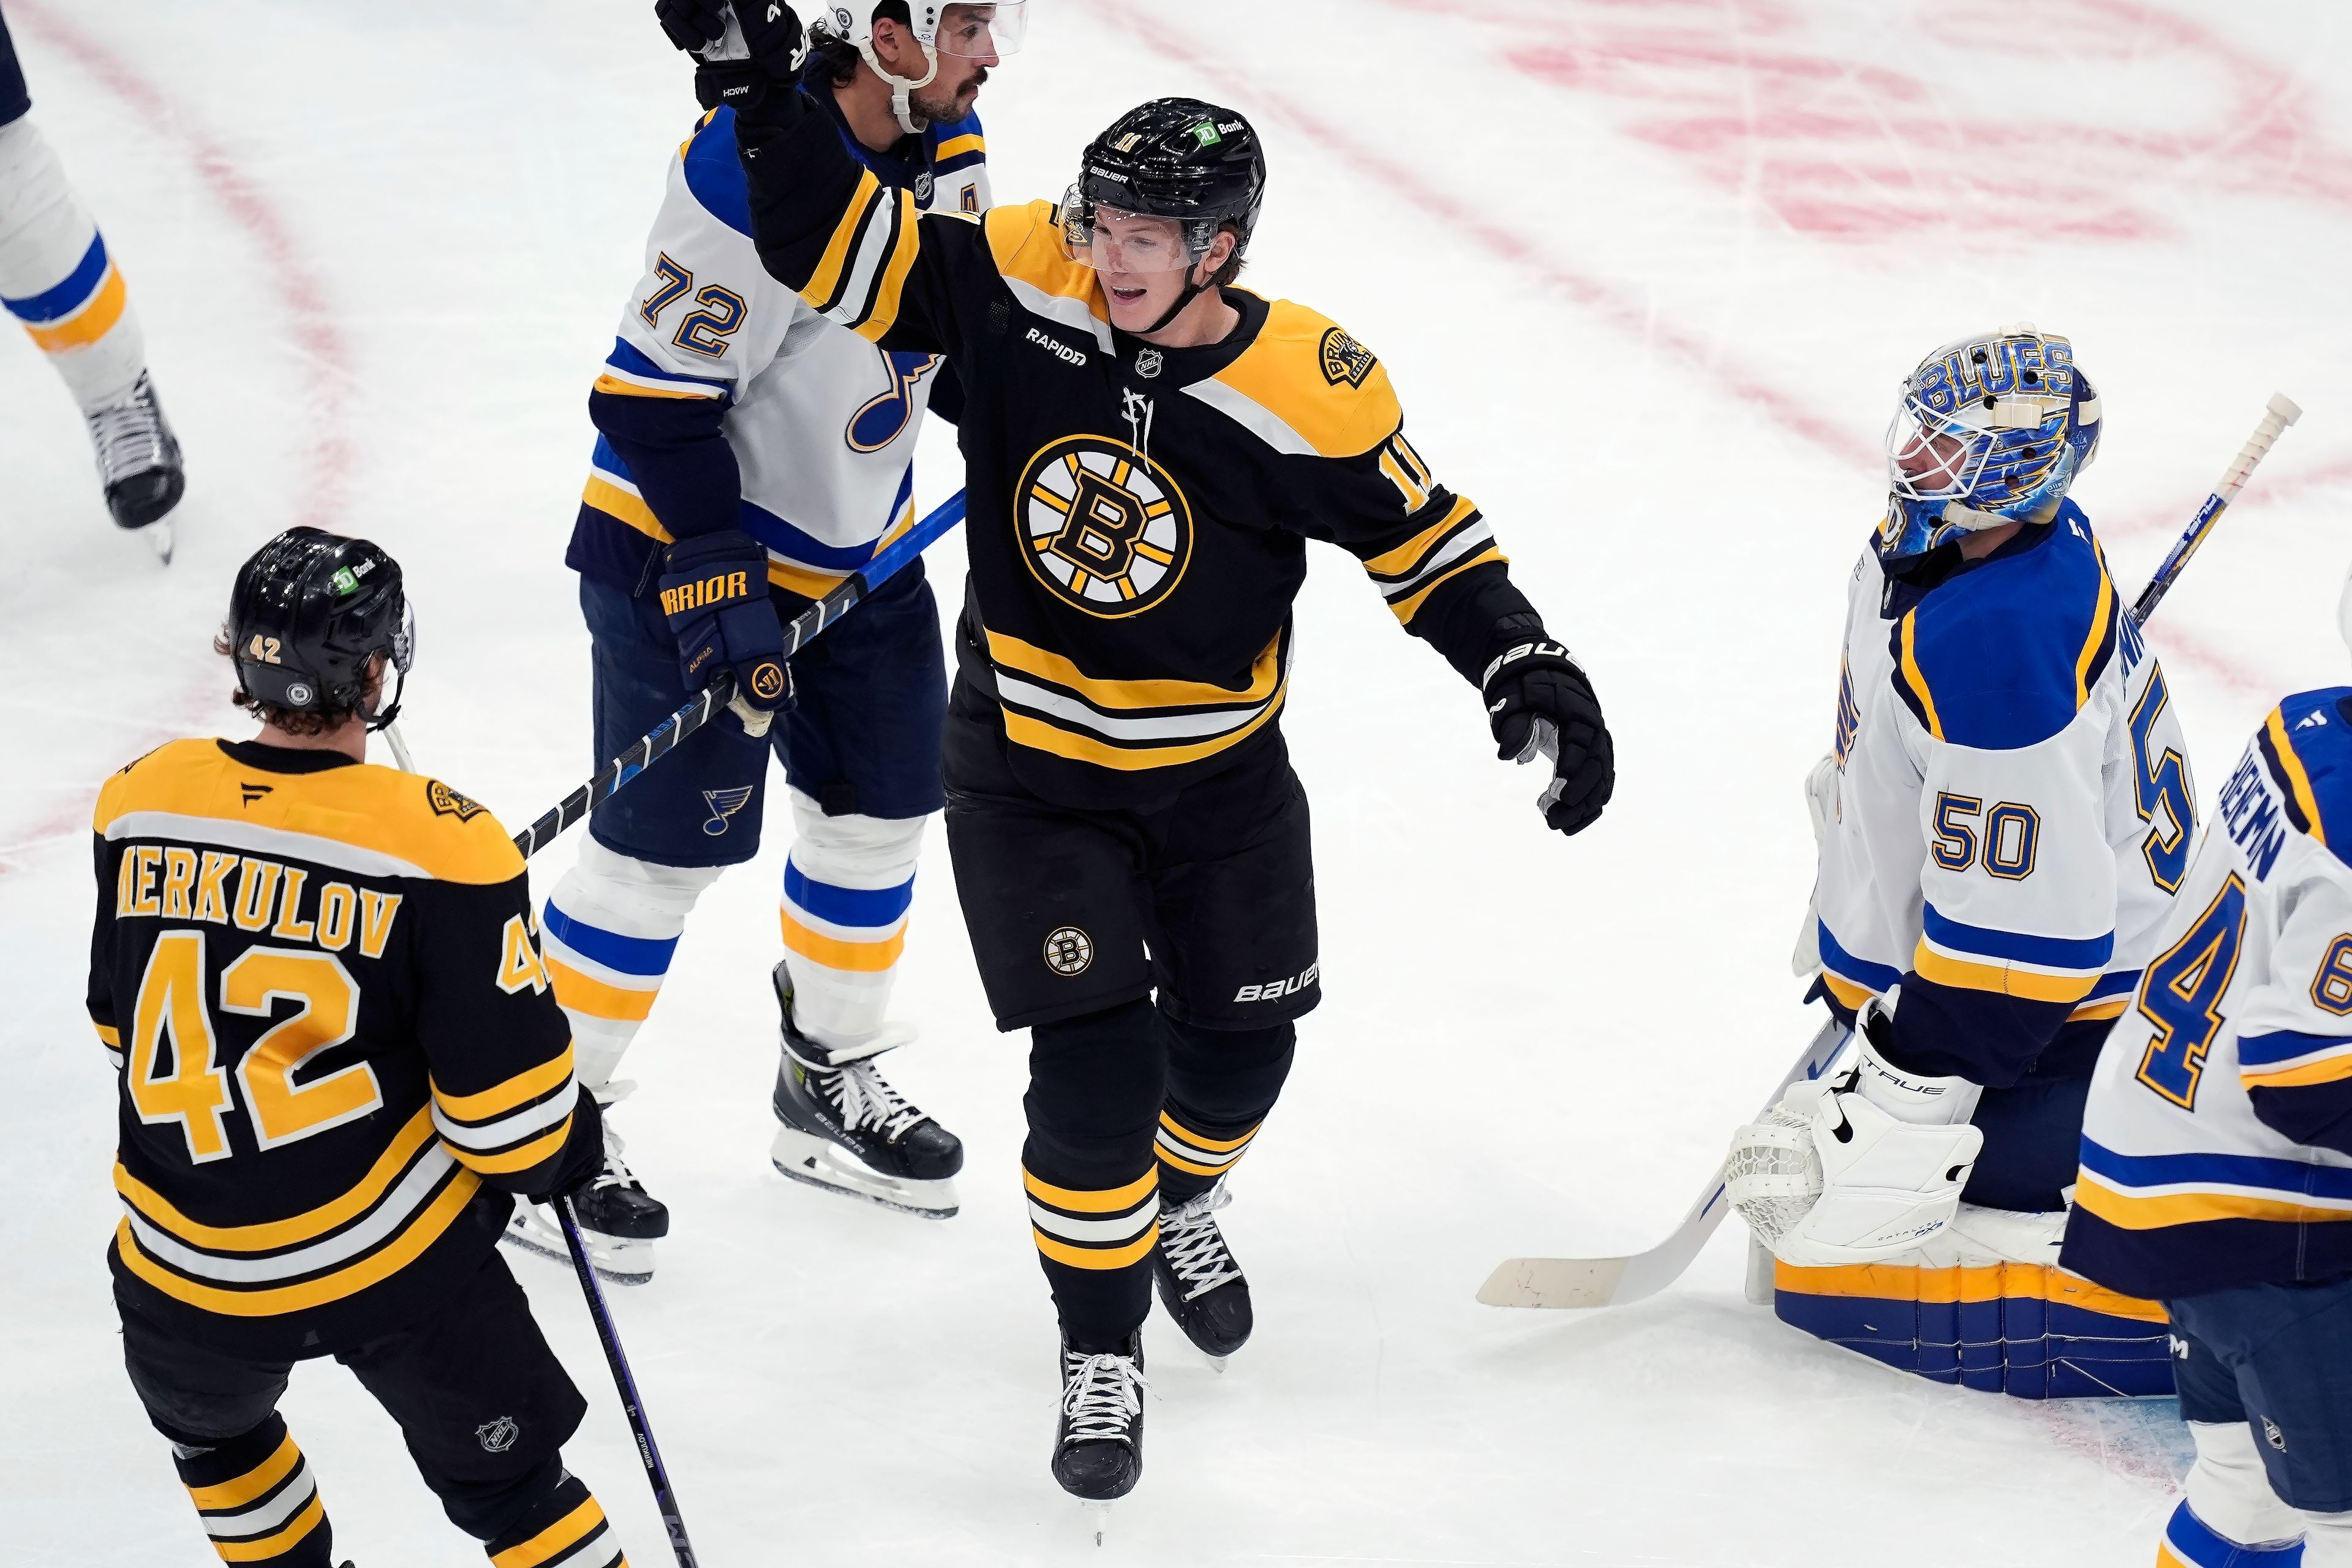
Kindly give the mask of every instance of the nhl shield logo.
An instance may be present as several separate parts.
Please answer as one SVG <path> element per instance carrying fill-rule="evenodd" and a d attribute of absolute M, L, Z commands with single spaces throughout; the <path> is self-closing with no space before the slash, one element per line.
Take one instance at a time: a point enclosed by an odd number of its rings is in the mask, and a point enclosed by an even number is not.
<path fill-rule="evenodd" d="M 702 825 L 702 831 L 708 836 L 716 837 L 724 835 L 729 829 L 730 816 L 741 811 L 754 792 L 754 786 L 740 786 L 731 788 L 703 791 L 703 795 L 711 815 Z"/>
<path fill-rule="evenodd" d="M 1327 380 L 1335 386 L 1344 384 L 1353 387 L 1360 387 L 1378 362 L 1370 352 L 1339 328 L 1332 327 L 1322 336 L 1319 352 L 1320 364 Z"/>
<path fill-rule="evenodd" d="M 931 197 L 934 181 L 930 171 L 925 170 L 918 174 L 913 184 L 913 195 L 919 205 L 928 205 Z"/>
<path fill-rule="evenodd" d="M 1156 378 L 1161 372 L 1164 364 L 1164 357 L 1160 351 L 1155 348 L 1147 348 L 1138 353 L 1135 363 L 1135 368 L 1139 376 L 1147 379 Z"/>
<path fill-rule="evenodd" d="M 1065 926 L 1055 931 L 1046 937 L 1043 949 L 1043 958 L 1048 968 L 1063 977 L 1073 977 L 1082 973 L 1090 966 L 1094 954 L 1094 946 L 1088 934 L 1075 926 Z"/>
<path fill-rule="evenodd" d="M 519 1438 L 520 1426 L 509 1416 L 501 1416 L 476 1427 L 475 1434 L 480 1446 L 488 1453 L 498 1454 L 507 1452 Z"/>

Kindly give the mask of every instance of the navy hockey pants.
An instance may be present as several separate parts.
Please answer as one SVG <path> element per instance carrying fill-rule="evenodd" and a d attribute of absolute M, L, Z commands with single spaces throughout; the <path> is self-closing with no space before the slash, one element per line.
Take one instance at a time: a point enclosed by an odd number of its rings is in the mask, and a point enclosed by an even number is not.
<path fill-rule="evenodd" d="M 23 117 L 29 110 L 30 103 L 28 89 L 17 60 L 4 13 L 0 13 L 0 127 Z"/>
<path fill-rule="evenodd" d="M 2164 1301 L 2176 1337 L 2185 1342 L 2188 1354 L 2174 1365 L 2183 1419 L 2200 1423 L 2248 1422 L 2273 1492 L 2293 1508 L 2318 1513 L 2352 1512 L 2352 1278 L 2312 1284 L 2264 1284 Z"/>

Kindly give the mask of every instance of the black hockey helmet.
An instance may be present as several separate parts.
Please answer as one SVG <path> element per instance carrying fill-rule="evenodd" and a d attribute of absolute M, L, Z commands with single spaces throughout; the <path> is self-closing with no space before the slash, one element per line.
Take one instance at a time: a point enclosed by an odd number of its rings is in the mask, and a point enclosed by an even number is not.
<path fill-rule="evenodd" d="M 242 694 L 257 702 L 293 711 L 364 710 L 368 666 L 381 653 L 404 681 L 414 656 L 414 620 L 398 563 L 376 544 L 310 527 L 296 527 L 268 542 L 242 566 L 236 582 L 226 630 Z M 377 731 L 393 721 L 399 706 L 397 689 L 370 719 L 369 729 Z"/>
<path fill-rule="evenodd" d="M 1235 111 L 1186 97 L 1150 100 L 1122 115 L 1086 148 L 1080 178 L 1066 195 L 1062 214 L 1066 244 L 1075 257 L 1090 253 L 1096 205 L 1134 214 L 1176 219 L 1181 224 L 1192 262 L 1205 255 L 1221 227 L 1229 222 L 1237 229 L 1234 258 L 1244 254 L 1262 206 L 1267 171 L 1262 142 L 1246 118 Z"/>

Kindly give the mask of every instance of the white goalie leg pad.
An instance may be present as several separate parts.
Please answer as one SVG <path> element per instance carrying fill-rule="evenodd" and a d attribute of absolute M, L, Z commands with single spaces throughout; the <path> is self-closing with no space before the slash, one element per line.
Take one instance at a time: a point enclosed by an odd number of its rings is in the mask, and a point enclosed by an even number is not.
<path fill-rule="evenodd" d="M 2278 1498 L 2271 1486 L 2248 1422 L 2212 1423 L 2187 1422 L 2198 1456 L 2184 1485 L 2184 1505 L 2207 1530 L 2242 1549 L 2257 1549 L 2292 1542 L 2305 1533 L 2305 1516 Z M 2168 1546 L 2186 1561 L 2197 1561 L 2188 1551 L 2194 1531 L 2168 1529 Z"/>
<path fill-rule="evenodd" d="M 2297 1514 L 2305 1528 L 2303 1568 L 2352 1568 L 2352 1513 L 2322 1513 L 2301 1511 Z"/>
<path fill-rule="evenodd" d="M 1902 1073 L 1879 1058 L 1864 1035 L 1857 1039 L 1862 1060 L 1844 1089 L 1824 1080 L 1794 1085 L 1767 1119 L 1736 1132 L 1727 1164 L 1727 1196 L 1759 1237 L 1783 1262 L 1814 1267 L 1881 1261 L 1917 1247 L 1950 1222 L 1983 1139 L 1978 1129 L 1923 1119 L 1972 1109 L 1975 1096 L 1958 1079 L 1923 1079 Z"/>
<path fill-rule="evenodd" d="M 580 1081 L 593 1090 L 604 1088 L 646 1017 L 666 975 L 688 917 L 702 892 L 718 879 L 724 868 L 670 868 L 621 854 L 586 837 L 578 860 L 547 898 L 542 923 L 543 946 L 551 981 L 572 1026 L 576 1069 Z"/>
<path fill-rule="evenodd" d="M 117 402 L 130 393 L 146 363 L 142 333 L 121 278 L 53 150 L 28 116 L 0 128 L 0 295 L 58 371 L 86 414 Z"/>
<path fill-rule="evenodd" d="M 893 819 L 854 815 L 826 816 L 814 800 L 798 790 L 788 790 L 795 826 L 780 905 L 780 922 L 793 993 L 794 1025 L 837 1063 L 870 1055 L 911 1038 L 911 1029 L 887 1025 L 885 1017 L 904 941 L 926 818 Z"/>

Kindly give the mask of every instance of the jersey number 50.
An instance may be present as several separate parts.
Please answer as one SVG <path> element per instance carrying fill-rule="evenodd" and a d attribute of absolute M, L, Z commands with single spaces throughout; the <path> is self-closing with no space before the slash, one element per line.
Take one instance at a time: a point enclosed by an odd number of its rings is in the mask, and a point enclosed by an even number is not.
<path fill-rule="evenodd" d="M 268 1018 L 279 1002 L 295 1002 L 298 1010 L 263 1032 L 235 1068 L 256 1141 L 262 1150 L 290 1142 L 368 1114 L 383 1104 L 379 1084 L 370 1066 L 360 1062 L 301 1083 L 295 1076 L 321 1054 L 352 1038 L 361 990 L 337 956 L 312 951 L 254 947 L 229 963 L 219 977 L 217 1005 L 225 1013 Z M 142 1122 L 182 1125 L 192 1162 L 201 1163 L 230 1155 L 226 1117 L 234 1105 L 218 1050 L 205 985 L 205 932 L 169 930 L 158 938 L 141 984 L 126 1057 L 127 1089 Z"/>

